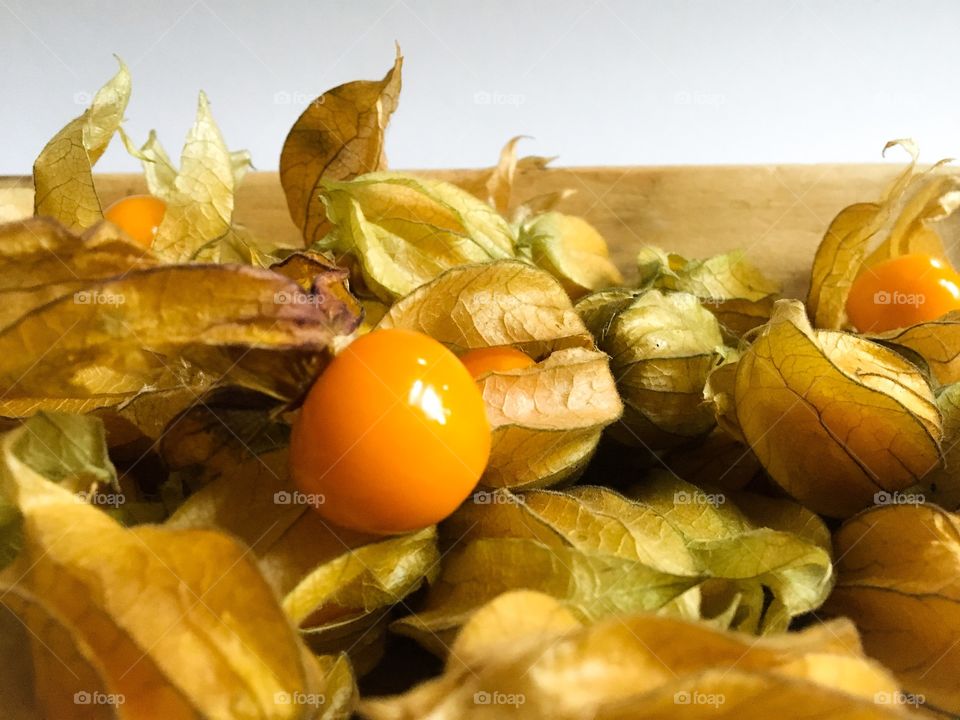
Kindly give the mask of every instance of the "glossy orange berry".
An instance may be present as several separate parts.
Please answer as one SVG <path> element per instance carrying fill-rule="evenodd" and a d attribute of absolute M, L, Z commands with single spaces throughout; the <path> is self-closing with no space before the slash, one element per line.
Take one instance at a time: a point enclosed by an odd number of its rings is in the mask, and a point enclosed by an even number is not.
<path fill-rule="evenodd" d="M 421 333 L 394 329 L 376 331 L 360 337 L 336 356 L 311 389 L 291 433 L 290 472 L 297 487 L 318 502 L 313 506 L 325 519 L 339 526 L 381 534 L 399 533 L 423 528 L 444 519 L 470 495 L 487 465 L 492 436 L 480 390 L 460 360 L 439 342 Z"/>
<path fill-rule="evenodd" d="M 502 346 L 473 349 L 460 356 L 460 360 L 474 378 L 478 378 L 490 372 L 502 372 L 532 367 L 536 363 L 533 359 L 521 351 L 509 346 Z"/>
<path fill-rule="evenodd" d="M 151 246 L 156 236 L 158 229 L 166 211 L 166 203 L 162 200 L 151 195 L 131 195 L 118 200 L 107 208 L 104 213 L 104 218 L 116 225 L 125 232 L 128 236 L 139 244 L 147 248 Z"/>
<path fill-rule="evenodd" d="M 880 332 L 909 326 L 917 323 L 936 319 L 951 311 L 960 309 L 960 276 L 946 261 L 926 255 L 913 254 L 893 258 L 864 269 L 852 283 L 846 306 L 848 318 L 859 332 Z"/>

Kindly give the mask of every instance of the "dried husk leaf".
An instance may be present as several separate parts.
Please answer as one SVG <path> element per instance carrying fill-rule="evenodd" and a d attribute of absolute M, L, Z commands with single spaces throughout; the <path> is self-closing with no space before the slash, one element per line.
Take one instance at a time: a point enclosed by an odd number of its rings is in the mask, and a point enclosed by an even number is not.
<path fill-rule="evenodd" d="M 197 265 L 159 266 L 90 285 L 75 296 L 67 296 L 35 309 L 0 332 L 0 392 L 0 416 L 23 417 L 43 408 L 79 412 L 131 409 L 127 405 L 145 402 L 161 425 L 215 387 L 241 387 L 283 402 L 294 399 L 304 391 L 325 359 L 333 336 L 341 332 L 316 304 L 278 303 L 279 296 L 300 292 L 295 282 L 276 273 L 245 266 Z"/>
<path fill-rule="evenodd" d="M 354 81 L 335 87 L 314 100 L 296 121 L 285 140 L 280 159 L 280 177 L 291 217 L 303 235 L 306 245 L 310 245 L 322 239 L 331 228 L 320 193 L 322 180 L 349 180 L 359 175 L 385 169 L 384 132 L 391 116 L 398 103 L 401 86 L 401 71 L 403 59 L 398 47 L 394 65 L 380 81 Z"/>
<path fill-rule="evenodd" d="M 329 219 L 335 226 L 330 234 L 315 243 L 315 247 L 333 252 L 337 257 L 350 256 L 356 260 L 364 286 L 377 297 L 389 303 L 405 295 L 449 269 L 461 265 L 514 257 L 516 240 L 513 230 L 494 209 L 456 186 L 440 181 L 383 172 L 363 175 L 345 183 L 323 179 L 321 196 Z"/>
<path fill-rule="evenodd" d="M 179 528 L 218 528 L 242 540 L 250 547 L 263 574 L 281 599 L 284 610 L 314 652 L 324 654 L 348 652 L 359 674 L 367 671 L 380 659 L 389 608 L 402 601 L 436 573 L 439 565 L 435 528 L 430 527 L 419 532 L 387 539 L 329 525 L 314 511 L 289 478 L 286 442 L 270 447 L 269 437 L 240 436 L 210 422 L 209 413 L 206 424 L 200 421 L 186 438 L 192 446 L 171 456 L 179 464 L 192 461 L 200 466 L 200 476 L 191 483 L 202 486 L 172 516 L 166 525 Z"/>
<path fill-rule="evenodd" d="M 53 217 L 71 230 L 80 230 L 90 227 L 102 219 L 102 209 L 93 181 L 92 168 L 106 149 L 113 136 L 119 128 L 130 96 L 131 82 L 127 66 L 117 57 L 120 68 L 116 75 L 96 93 L 89 108 L 81 115 L 71 121 L 49 141 L 35 161 L 33 169 L 34 191 L 34 215 Z"/>
<path fill-rule="evenodd" d="M 830 589 L 832 580 L 828 533 L 816 516 L 793 503 L 750 498 L 750 519 L 721 494 L 705 492 L 670 475 L 647 479 L 626 497 L 599 486 L 576 487 L 567 492 L 530 491 L 518 496 L 505 491 L 483 492 L 463 506 L 440 527 L 443 545 L 449 546 L 439 580 L 432 585 L 422 611 L 394 623 L 396 631 L 410 635 L 434 652 L 444 654 L 453 634 L 482 603 L 505 591 L 527 588 L 545 592 L 564 602 L 579 619 L 590 621 L 621 612 L 656 611 L 706 620 L 764 634 L 784 630 L 792 617 L 820 606 Z"/>
<path fill-rule="evenodd" d="M 846 325 L 845 303 L 852 283 L 863 270 L 885 260 L 911 253 L 923 253 L 946 259 L 942 242 L 933 224 L 950 215 L 960 204 L 960 185 L 954 176 L 940 173 L 940 162 L 924 173 L 916 174 L 918 151 L 914 141 L 896 140 L 887 143 L 883 151 L 898 145 L 910 153 L 911 161 L 879 201 L 871 203 L 857 203 L 841 210 L 831 223 L 816 253 L 811 274 L 811 286 L 807 304 L 813 325 L 818 328 L 839 329 Z"/>
<path fill-rule="evenodd" d="M 518 177 L 528 173 L 534 174 L 544 171 L 556 157 L 532 156 L 518 156 L 517 147 L 520 141 L 529 138 L 528 136 L 516 136 L 507 141 L 501 150 L 497 164 L 483 173 L 467 176 L 457 181 L 458 186 L 487 203 L 514 224 L 520 224 L 535 214 L 552 210 L 560 200 L 576 192 L 571 189 L 556 191 L 529 198 L 517 198 L 515 189 Z"/>
<path fill-rule="evenodd" d="M 40 673 L 36 675 L 34 693 L 46 717 L 89 718 L 88 706 L 65 692 L 103 692 L 115 698 L 110 709 L 119 717 L 210 718 L 292 718 L 306 715 L 303 707 L 278 701 L 278 696 L 313 693 L 318 675 L 309 669 L 304 649 L 268 586 L 243 547 L 230 537 L 215 532 L 149 527 L 128 530 L 66 488 L 48 480 L 14 451 L 32 429 L 27 424 L 0 439 L 0 495 L 23 515 L 23 547 L 15 562 L 0 574 L 4 605 L 31 629 L 30 643 L 41 656 Z M 96 446 L 98 432 L 93 422 L 80 418 L 70 426 L 73 431 L 54 445 Z M 74 657 L 66 667 L 57 667 L 42 658 L 44 651 L 61 647 Z M 76 663 L 85 666 L 85 677 L 97 680 L 91 688 L 76 685 L 83 678 L 63 672 Z"/>
<path fill-rule="evenodd" d="M 860 630 L 866 651 L 893 671 L 909 693 L 925 696 L 927 708 L 955 715 L 960 713 L 960 688 L 956 679 L 960 670 L 960 648 L 955 641 L 960 631 L 960 527 L 957 516 L 932 505 L 897 504 L 871 509 L 848 520 L 834 535 L 837 554 L 837 586 L 824 609 L 832 614 L 849 616 Z"/>
<path fill-rule="evenodd" d="M 558 279 L 572 299 L 576 300 L 587 293 L 622 284 L 624 278 L 610 259 L 606 241 L 595 228 L 581 218 L 556 212 L 548 212 L 536 216 L 521 227 L 520 238 L 521 251 L 529 256 L 534 263 Z"/>
<path fill-rule="evenodd" d="M 653 246 L 648 246 L 640 250 L 637 260 L 641 284 L 664 290 L 686 292 L 697 296 L 702 304 L 716 316 L 727 338 L 734 341 L 769 319 L 773 305 L 781 289 L 779 284 L 766 278 L 759 269 L 747 261 L 742 250 L 698 260 L 689 260 L 677 254 L 665 252 Z"/>
<path fill-rule="evenodd" d="M 283 608 L 292 621 L 302 629 L 306 641 L 317 652 L 330 652 L 334 649 L 352 651 L 359 640 L 372 641 L 377 634 L 383 639 L 387 628 L 384 621 L 379 633 L 370 633 L 370 625 L 386 620 L 385 609 L 403 602 L 406 597 L 434 578 L 439 568 L 440 559 L 436 544 L 436 530 L 431 527 L 414 533 L 372 543 L 351 549 L 344 548 L 339 556 L 317 567 L 304 577 L 283 599 Z M 379 656 L 357 665 L 360 672 L 370 669 Z"/>
<path fill-rule="evenodd" d="M 123 136 L 128 152 L 141 160 L 150 193 L 166 201 L 167 207 L 152 246 L 153 252 L 162 259 L 171 262 L 203 261 L 216 262 L 241 262 L 264 266 L 271 247 L 260 242 L 244 229 L 233 224 L 234 196 L 238 185 L 250 163 L 248 151 L 230 152 L 211 114 L 207 97 L 200 92 L 195 122 L 188 134 L 182 150 L 179 171 L 174 166 L 152 131 L 143 147 L 136 149 L 127 136 Z"/>
<path fill-rule="evenodd" d="M 457 635 L 447 657 L 447 668 L 461 667 L 465 669 L 482 665 L 486 659 L 497 654 L 513 652 L 520 645 L 537 645 L 555 638 L 559 635 L 583 627 L 582 621 L 562 603 L 552 596 L 531 590 L 522 589 L 503 593 L 479 608 L 464 625 Z"/>
<path fill-rule="evenodd" d="M 381 321 L 380 328 L 395 327 L 416 330 L 432 336 L 459 354 L 471 349 L 509 345 L 514 346 L 536 359 L 566 347 L 592 348 L 592 338 L 557 281 L 548 274 L 520 261 L 502 261 L 451 270 L 395 303 Z"/>
<path fill-rule="evenodd" d="M 109 223 L 97 225 L 78 237 L 58 223 L 48 218 L 35 217 L 0 225 L 0 330 L 32 310 L 65 295 L 73 294 L 100 280 L 156 265 L 156 261 L 149 252 L 134 244 Z"/>
<path fill-rule="evenodd" d="M 349 335 L 356 331 L 366 316 L 365 308 L 349 289 L 349 272 L 322 254 L 309 251 L 291 253 L 281 261 L 271 265 L 270 269 L 296 281 L 303 291 L 302 294 L 288 298 L 290 302 L 301 303 L 305 302 L 317 305 L 326 316 L 331 325 L 338 328 L 338 334 Z"/>
<path fill-rule="evenodd" d="M 529 369 L 487 374 L 479 380 L 493 434 L 491 456 L 480 484 L 490 487 L 530 488 L 553 485 L 573 479 L 581 472 L 598 444 L 602 430 L 619 417 L 622 409 L 606 355 L 595 350 L 591 338 L 562 287 L 549 274 L 516 260 L 451 269 L 396 303 L 382 319 L 379 328 L 402 328 L 424 332 L 457 352 L 483 347 L 514 346 L 539 361 Z"/>
<path fill-rule="evenodd" d="M 515 136 L 508 141 L 502 149 L 497 164 L 490 172 L 484 186 L 487 202 L 506 217 L 510 208 L 514 179 L 517 167 L 517 154 L 516 150 L 518 142 L 527 136 Z"/>
<path fill-rule="evenodd" d="M 943 467 L 935 470 L 924 477 L 916 489 L 923 497 L 925 501 L 933 503 L 951 511 L 960 510 L 960 384 L 955 383 L 941 389 L 937 395 L 937 404 L 942 416 L 943 426 L 943 437 L 942 444 L 944 455 Z M 908 488 L 907 495 L 912 492 Z"/>
<path fill-rule="evenodd" d="M 732 437 L 726 432 L 717 427 L 702 441 L 693 446 L 683 446 L 662 455 L 659 460 L 670 472 L 695 485 L 714 487 L 724 492 L 733 492 L 744 488 L 761 472 L 762 468 L 752 451 L 746 445 Z"/>
<path fill-rule="evenodd" d="M 727 361 L 715 368 L 708 376 L 704 386 L 704 399 L 711 404 L 715 413 L 718 428 L 728 436 L 742 445 L 746 444 L 737 416 L 737 409 L 735 393 L 739 358 L 739 354 L 729 353 Z"/>
<path fill-rule="evenodd" d="M 445 673 L 397 697 L 367 700 L 361 704 L 361 715 L 372 720 L 491 718 L 510 716 L 537 718 L 730 717 L 740 718 L 795 717 L 798 707 L 816 717 L 905 718 L 911 715 L 898 706 L 877 704 L 898 695 L 897 683 L 884 668 L 863 656 L 855 628 L 843 619 L 799 632 L 759 639 L 677 619 L 647 614 L 627 615 L 577 629 L 563 604 L 527 590 L 500 595 L 473 616 L 453 645 Z"/>
<path fill-rule="evenodd" d="M 741 431 L 769 475 L 792 496 L 811 509 L 831 517 L 847 517 L 873 503 L 876 493 L 903 490 L 940 465 L 941 418 L 931 389 L 916 367 L 889 349 L 853 335 L 830 331 L 812 331 L 801 303 L 783 300 L 776 303 L 774 315 L 738 361 L 735 389 L 736 413 Z"/>
<path fill-rule="evenodd" d="M 306 655 L 314 661 L 314 675 L 320 679 L 317 685 L 324 701 L 315 714 L 316 720 L 347 720 L 354 717 L 359 700 L 359 695 L 352 666 L 346 654 L 332 655 L 314 655 L 305 650 Z"/>
<path fill-rule="evenodd" d="M 625 406 L 622 422 L 611 428 L 611 434 L 622 442 L 656 451 L 679 446 L 706 435 L 715 425 L 714 412 L 703 400 L 704 386 L 709 373 L 722 362 L 726 354 L 719 325 L 715 317 L 701 306 L 697 298 L 689 293 L 614 289 L 588 296 L 577 304 L 577 309 L 594 335 L 599 348 L 611 356 L 611 368 Z"/>
<path fill-rule="evenodd" d="M 461 187 L 488 203 L 502 215 L 511 218 L 511 222 L 521 223 L 535 213 L 551 211 L 560 200 L 573 194 L 574 190 L 563 190 L 520 200 L 514 197 L 514 187 L 518 174 L 543 171 L 557 157 L 545 157 L 538 155 L 527 155 L 517 158 L 517 146 L 521 140 L 530 139 L 524 135 L 518 135 L 509 139 L 500 151 L 500 156 L 496 165 L 489 170 L 486 177 L 473 182 L 469 181 L 462 183 Z"/>
<path fill-rule="evenodd" d="M 3 452 L 5 457 L 27 467 L 47 480 L 80 497 L 86 497 L 98 486 L 116 487 L 116 472 L 107 454 L 105 435 L 101 424 L 93 419 L 74 415 L 41 412 L 25 421 L 19 434 L 4 436 Z M 16 504 L 4 493 L 0 493 L 0 568 L 4 567 L 16 557 L 23 544 L 23 517 Z"/>
<path fill-rule="evenodd" d="M 949 385 L 960 381 L 960 312 L 955 311 L 947 314 L 937 320 L 920 323 L 904 329 L 891 331 L 872 336 L 876 340 L 906 353 L 913 353 L 921 359 L 935 380 L 942 385 Z"/>

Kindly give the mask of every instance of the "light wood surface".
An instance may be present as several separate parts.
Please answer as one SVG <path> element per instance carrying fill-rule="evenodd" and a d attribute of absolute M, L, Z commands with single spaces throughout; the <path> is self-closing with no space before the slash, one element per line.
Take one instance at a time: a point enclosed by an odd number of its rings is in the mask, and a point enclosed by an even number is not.
<path fill-rule="evenodd" d="M 577 192 L 563 201 L 559 209 L 586 217 L 607 239 L 616 262 L 630 276 L 638 247 L 651 243 L 693 258 L 742 247 L 754 262 L 784 284 L 785 294 L 803 297 L 813 253 L 829 221 L 844 206 L 856 201 L 877 199 L 901 166 L 893 164 L 855 165 L 713 166 L 566 168 L 530 171 L 518 175 L 514 196 L 521 199 L 568 188 Z M 259 172 L 248 175 L 237 194 L 236 220 L 260 235 L 290 243 L 298 241 L 298 233 L 289 216 L 276 172 Z M 29 178 L 0 178 L 0 222 L 15 219 L 32 213 L 32 184 Z M 99 175 L 96 183 L 105 204 L 123 195 L 145 191 L 140 175 Z M 418 173 L 451 181 L 466 186 L 477 185 L 485 170 L 443 170 Z"/>

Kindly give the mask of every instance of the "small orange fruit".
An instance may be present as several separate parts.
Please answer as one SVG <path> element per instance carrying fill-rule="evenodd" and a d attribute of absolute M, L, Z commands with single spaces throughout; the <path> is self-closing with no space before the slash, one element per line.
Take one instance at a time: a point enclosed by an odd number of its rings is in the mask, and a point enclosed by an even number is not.
<path fill-rule="evenodd" d="M 139 244 L 147 248 L 151 246 L 156 236 L 157 231 L 166 211 L 166 203 L 162 200 L 151 195 L 132 195 L 123 198 L 110 205 L 104 213 L 104 218 L 116 225 L 125 232 L 128 236 Z"/>
<path fill-rule="evenodd" d="M 847 299 L 846 310 L 851 323 L 861 332 L 880 332 L 909 326 L 917 323 L 936 319 L 951 311 L 960 309 L 960 276 L 946 261 L 926 255 L 912 254 L 890 259 L 864 269 L 853 282 Z"/>
<path fill-rule="evenodd" d="M 478 378 L 490 372 L 502 372 L 519 369 L 524 369 L 535 365 L 535 361 L 527 355 L 521 351 L 509 346 L 502 346 L 473 349 L 460 356 L 460 360 L 474 378 Z"/>
<path fill-rule="evenodd" d="M 300 490 L 314 496 L 316 510 L 332 524 L 382 535 L 418 530 L 444 519 L 470 495 L 484 470 L 490 453 L 491 432 L 480 390 L 460 360 L 442 344 L 423 334 L 405 330 L 378 330 L 356 339 L 334 359 L 312 387 L 293 427 L 289 459 L 292 478 Z"/>

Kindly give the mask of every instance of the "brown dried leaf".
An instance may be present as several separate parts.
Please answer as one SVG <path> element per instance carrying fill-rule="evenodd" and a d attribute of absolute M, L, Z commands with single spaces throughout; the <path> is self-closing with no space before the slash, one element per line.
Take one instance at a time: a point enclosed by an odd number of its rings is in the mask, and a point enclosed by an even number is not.
<path fill-rule="evenodd" d="M 297 120 L 285 140 L 280 159 L 280 175 L 291 217 L 301 231 L 307 246 L 319 240 L 331 229 L 319 192 L 321 180 L 349 180 L 362 174 L 385 169 L 384 132 L 399 99 L 403 58 L 398 47 L 394 65 L 380 81 L 354 81 L 333 88 L 314 100 Z"/>
<path fill-rule="evenodd" d="M 251 267 L 198 264 L 150 268 L 89 285 L 84 290 L 33 310 L 0 332 L 0 388 L 3 394 L 0 415 L 20 418 L 41 409 L 81 412 L 122 407 L 130 401 L 139 402 L 145 396 L 171 396 L 179 400 L 166 408 L 166 421 L 214 387 L 225 386 L 242 387 L 284 402 L 298 397 L 313 378 L 338 330 L 316 305 L 277 302 L 280 295 L 300 292 L 296 283 L 276 273 Z"/>

